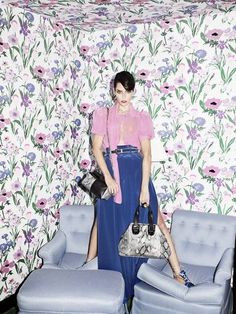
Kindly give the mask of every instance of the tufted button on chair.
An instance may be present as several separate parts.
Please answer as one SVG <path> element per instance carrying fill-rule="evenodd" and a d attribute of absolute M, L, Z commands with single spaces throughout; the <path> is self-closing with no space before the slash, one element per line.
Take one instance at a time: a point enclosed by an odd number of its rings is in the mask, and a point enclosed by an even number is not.
<path fill-rule="evenodd" d="M 39 250 L 38 254 L 43 260 L 43 268 L 48 268 L 77 269 L 83 264 L 86 258 L 91 229 L 94 218 L 94 205 L 65 205 L 60 208 L 60 219 L 59 228 L 52 240 L 47 243 Z M 88 263 L 84 268 L 91 269 L 97 269 L 97 258 Z"/>
<path fill-rule="evenodd" d="M 165 314 L 227 314 L 232 312 L 232 293 L 231 282 L 233 263 L 236 228 L 236 217 L 191 211 L 178 210 L 173 213 L 171 232 L 181 265 L 181 268 L 185 270 L 189 278 L 196 286 L 188 288 L 174 280 L 172 276 L 172 272 L 166 260 L 159 260 L 149 259 L 148 263 L 142 264 L 138 273 L 138 278 L 142 281 L 135 285 L 135 294 L 133 302 L 132 314 L 152 314 L 156 313 Z"/>

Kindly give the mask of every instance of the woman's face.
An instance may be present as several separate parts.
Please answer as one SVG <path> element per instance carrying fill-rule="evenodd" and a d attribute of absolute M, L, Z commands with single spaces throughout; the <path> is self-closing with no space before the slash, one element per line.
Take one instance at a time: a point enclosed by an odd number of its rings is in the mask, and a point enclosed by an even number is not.
<path fill-rule="evenodd" d="M 133 91 L 127 91 L 123 86 L 121 83 L 117 83 L 116 88 L 115 86 L 115 91 L 116 99 L 119 105 L 119 106 L 123 107 L 127 107 L 130 103 L 133 95 Z"/>

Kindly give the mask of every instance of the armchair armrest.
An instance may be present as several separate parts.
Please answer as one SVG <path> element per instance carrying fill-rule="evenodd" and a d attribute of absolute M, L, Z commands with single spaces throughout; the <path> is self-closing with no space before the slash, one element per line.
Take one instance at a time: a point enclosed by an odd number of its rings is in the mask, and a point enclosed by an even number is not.
<path fill-rule="evenodd" d="M 53 238 L 53 239 L 40 248 L 38 252 L 39 257 L 43 259 L 43 264 L 58 265 L 61 259 L 65 252 L 66 248 L 66 237 L 64 233 L 60 230 L 59 229 Z"/>
<path fill-rule="evenodd" d="M 225 281 L 230 279 L 232 275 L 232 271 L 234 254 L 234 250 L 233 248 L 229 248 L 224 251 L 224 252 L 216 268 L 214 276 L 214 283 L 219 284 L 223 284 Z"/>
<path fill-rule="evenodd" d="M 196 302 L 200 304 L 221 304 L 224 293 L 224 287 L 220 285 L 213 283 L 204 283 L 198 284 L 193 287 L 189 288 L 173 279 L 173 278 L 159 271 L 154 267 L 144 262 L 139 269 L 137 277 L 144 282 L 157 289 L 161 291 L 178 299 L 188 302 Z"/>

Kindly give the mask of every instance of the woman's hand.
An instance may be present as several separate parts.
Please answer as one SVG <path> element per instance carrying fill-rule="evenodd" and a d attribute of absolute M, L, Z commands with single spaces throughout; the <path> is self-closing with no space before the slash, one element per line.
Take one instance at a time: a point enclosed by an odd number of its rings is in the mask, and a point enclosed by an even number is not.
<path fill-rule="evenodd" d="M 105 175 L 105 181 L 109 191 L 112 195 L 116 195 L 119 189 L 118 185 L 114 179 L 113 179 L 111 175 L 107 175 L 106 177 Z"/>
<path fill-rule="evenodd" d="M 148 188 L 144 188 L 146 189 L 141 189 L 140 197 L 139 201 L 140 199 L 140 205 L 144 204 L 145 202 L 147 207 L 148 206 L 149 206 L 150 201 L 150 197 Z"/>

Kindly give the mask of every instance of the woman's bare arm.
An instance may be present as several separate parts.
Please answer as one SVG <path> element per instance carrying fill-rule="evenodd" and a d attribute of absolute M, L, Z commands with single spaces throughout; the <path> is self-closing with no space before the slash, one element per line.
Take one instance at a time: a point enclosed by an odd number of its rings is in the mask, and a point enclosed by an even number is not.
<path fill-rule="evenodd" d="M 144 139 L 142 140 L 141 141 L 141 150 L 143 155 L 142 170 L 142 180 L 140 196 L 140 204 L 145 203 L 147 203 L 148 206 L 150 201 L 149 191 L 149 187 L 148 189 L 150 176 L 151 170 L 151 147 L 150 140 L 148 139 Z"/>

